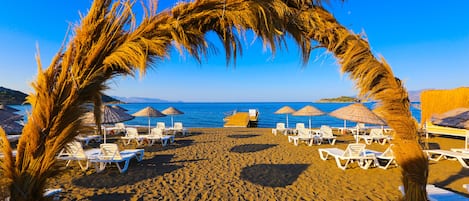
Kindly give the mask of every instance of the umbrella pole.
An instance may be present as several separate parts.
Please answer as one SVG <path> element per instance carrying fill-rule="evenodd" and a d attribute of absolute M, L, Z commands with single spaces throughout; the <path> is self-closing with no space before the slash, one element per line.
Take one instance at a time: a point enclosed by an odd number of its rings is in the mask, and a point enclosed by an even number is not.
<path fill-rule="evenodd" d="M 104 135 L 104 144 L 106 144 L 106 130 L 104 126 L 102 124 L 101 128 Z"/>
<path fill-rule="evenodd" d="M 286 128 L 290 127 L 288 125 L 288 114 L 286 114 Z"/>
<path fill-rule="evenodd" d="M 171 122 L 172 128 L 174 128 L 174 124 L 173 115 L 171 115 Z"/>
<path fill-rule="evenodd" d="M 344 120 L 344 127 L 342 131 L 342 134 L 345 134 L 346 132 L 346 120 Z"/>
<path fill-rule="evenodd" d="M 466 131 L 465 146 L 466 151 L 468 149 L 469 139 L 469 132 L 467 131 Z"/>
<path fill-rule="evenodd" d="M 148 116 L 148 134 L 150 134 L 151 127 L 150 116 Z"/>
<path fill-rule="evenodd" d="M 311 125 L 312 127 L 311 122 L 311 117 L 310 115 L 309 122 L 309 128 L 311 131 Z"/>

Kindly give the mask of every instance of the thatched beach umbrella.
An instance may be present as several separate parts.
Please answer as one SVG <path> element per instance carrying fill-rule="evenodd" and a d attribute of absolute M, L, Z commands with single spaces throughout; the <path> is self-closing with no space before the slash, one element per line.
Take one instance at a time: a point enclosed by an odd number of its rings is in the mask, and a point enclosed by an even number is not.
<path fill-rule="evenodd" d="M 111 124 L 122 122 L 130 120 L 134 118 L 135 117 L 119 109 L 116 109 L 112 107 L 105 105 L 102 108 L 101 124 Z M 86 124 L 92 124 L 96 122 L 95 117 L 93 112 L 86 112 L 84 116 L 83 122 Z M 106 132 L 105 128 L 103 128 L 104 132 L 104 143 L 106 143 Z"/>
<path fill-rule="evenodd" d="M 275 112 L 273 113 L 278 114 L 286 114 L 286 128 L 290 127 L 287 125 L 289 124 L 288 121 L 288 114 L 294 113 L 295 111 L 294 109 L 288 106 L 285 106 L 281 108 Z"/>
<path fill-rule="evenodd" d="M 9 111 L 0 109 L 0 121 L 18 121 L 23 120 L 23 116 Z"/>
<path fill-rule="evenodd" d="M 180 111 L 177 109 L 173 107 L 169 107 L 161 112 L 164 114 L 172 116 L 171 117 L 171 123 L 172 127 L 174 126 L 173 115 L 176 115 L 185 114 L 181 111 Z"/>
<path fill-rule="evenodd" d="M 1 110 L 13 113 L 16 112 L 20 111 L 19 110 L 15 108 L 8 106 L 9 105 L 0 104 L 0 110 Z"/>
<path fill-rule="evenodd" d="M 359 123 L 366 123 L 380 125 L 384 125 L 386 124 L 379 116 L 374 113 L 368 108 L 361 103 L 355 103 L 335 110 L 328 114 L 331 116 L 344 120 L 344 131 L 346 128 L 346 122 L 345 120 L 353 121 Z"/>
<path fill-rule="evenodd" d="M 0 127 L 2 127 L 4 129 L 5 133 L 10 134 L 21 134 L 22 132 L 23 126 L 18 123 L 14 121 L 0 121 Z"/>
<path fill-rule="evenodd" d="M 148 133 L 150 133 L 151 127 L 150 117 L 162 117 L 166 116 L 166 115 L 157 110 L 150 106 L 148 106 L 140 110 L 133 114 L 131 115 L 135 116 L 144 117 L 148 117 Z"/>
<path fill-rule="evenodd" d="M 116 109 L 119 109 L 123 111 L 128 111 L 128 110 L 118 105 L 113 105 L 112 107 Z"/>
<path fill-rule="evenodd" d="M 292 114 L 292 115 L 297 116 L 309 116 L 309 129 L 311 129 L 311 117 L 314 116 L 324 115 L 325 113 L 322 111 L 318 109 L 313 106 L 309 105 L 308 105 L 293 113 Z"/>

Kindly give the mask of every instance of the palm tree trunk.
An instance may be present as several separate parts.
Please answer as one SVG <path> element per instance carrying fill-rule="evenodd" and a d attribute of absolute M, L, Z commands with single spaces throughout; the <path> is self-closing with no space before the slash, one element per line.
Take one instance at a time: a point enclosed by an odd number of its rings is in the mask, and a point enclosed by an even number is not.
<path fill-rule="evenodd" d="M 426 188 L 428 172 L 428 160 L 418 142 L 417 122 L 412 116 L 410 112 L 410 103 L 407 92 L 399 79 L 394 77 L 390 67 L 383 59 L 379 60 L 375 58 L 370 49 L 368 42 L 361 37 L 352 33 L 338 23 L 332 15 L 320 7 L 313 6 L 309 8 L 301 10 L 297 13 L 298 18 L 290 18 L 302 20 L 298 24 L 305 26 L 302 30 L 306 30 L 305 34 L 313 40 L 318 42 L 320 46 L 325 48 L 334 54 L 341 64 L 341 71 L 348 74 L 355 82 L 361 96 L 365 96 L 374 100 L 380 100 L 380 105 L 378 109 L 390 127 L 394 129 L 395 133 L 393 142 L 395 145 L 393 148 L 398 163 L 402 169 L 402 179 L 405 190 L 405 195 L 402 200 L 427 200 Z"/>

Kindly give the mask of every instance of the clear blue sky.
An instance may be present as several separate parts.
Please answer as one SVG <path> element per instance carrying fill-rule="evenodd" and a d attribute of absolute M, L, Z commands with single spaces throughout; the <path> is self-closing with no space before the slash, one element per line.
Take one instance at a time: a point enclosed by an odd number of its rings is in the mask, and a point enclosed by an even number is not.
<path fill-rule="evenodd" d="M 356 94 L 352 81 L 339 73 L 339 67 L 332 55 L 322 50 L 313 52 L 309 63 L 306 68 L 301 67 L 299 50 L 292 42 L 287 50 L 279 51 L 273 57 L 269 51 L 264 51 L 259 43 L 249 38 L 245 43 L 243 56 L 237 61 L 236 67 L 226 66 L 222 50 L 217 54 L 211 55 L 201 64 L 196 63 L 191 57 L 172 51 L 170 59 L 160 62 L 142 78 L 120 77 L 110 82 L 111 89 L 105 93 L 118 96 L 158 98 L 173 101 L 203 102 L 240 101 L 313 101 L 317 99 Z M 335 0 L 328 8 L 342 24 L 357 33 L 365 33 L 375 54 L 384 56 L 390 64 L 396 76 L 404 80 L 408 90 L 417 90 L 429 88 L 443 89 L 469 85 L 469 11 L 469 1 L 457 0 L 444 2 L 435 0 L 414 2 L 401 0 L 389 1 L 351 0 L 342 4 Z M 34 56 L 36 52 L 36 42 L 39 46 L 41 57 L 44 67 L 48 65 L 64 39 L 69 23 L 78 22 L 79 12 L 86 13 L 91 4 L 91 0 L 71 0 L 63 1 L 49 0 L 37 1 L 27 0 L 25 1 L 5 1 L 0 8 L 0 85 L 28 93 L 32 91 L 30 84 L 36 78 L 37 70 Z M 160 0 L 160 8 L 171 6 L 177 1 Z"/>

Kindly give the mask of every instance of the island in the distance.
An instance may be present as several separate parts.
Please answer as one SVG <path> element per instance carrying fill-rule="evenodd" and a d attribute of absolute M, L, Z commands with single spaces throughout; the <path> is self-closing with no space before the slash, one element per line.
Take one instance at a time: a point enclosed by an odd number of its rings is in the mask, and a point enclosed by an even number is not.
<path fill-rule="evenodd" d="M 341 97 L 333 98 L 324 98 L 317 101 L 315 102 L 359 102 L 360 100 L 354 97 L 344 96 L 339 96 Z"/>

